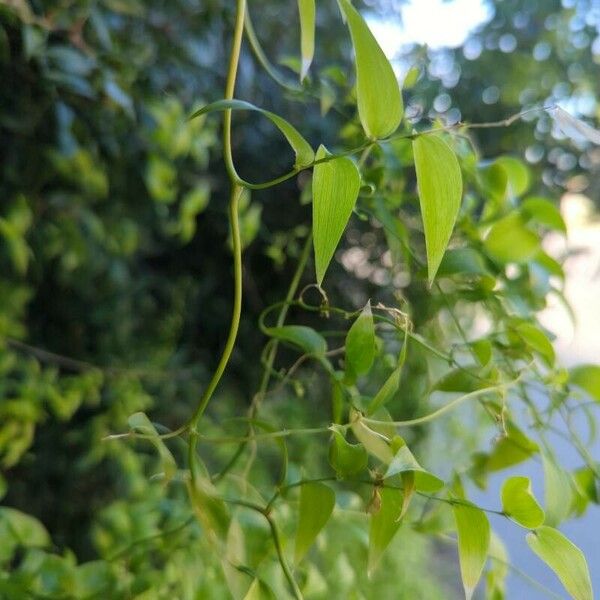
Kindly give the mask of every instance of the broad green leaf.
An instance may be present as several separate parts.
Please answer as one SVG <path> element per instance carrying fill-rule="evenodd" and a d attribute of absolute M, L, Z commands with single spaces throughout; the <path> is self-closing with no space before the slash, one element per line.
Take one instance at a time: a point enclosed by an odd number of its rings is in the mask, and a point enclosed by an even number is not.
<path fill-rule="evenodd" d="M 529 197 L 521 204 L 521 212 L 525 217 L 549 228 L 566 234 L 566 225 L 558 209 L 551 201 L 541 197 Z"/>
<path fill-rule="evenodd" d="M 517 197 L 523 194 L 529 189 L 530 183 L 530 172 L 528 168 L 523 162 L 516 158 L 509 156 L 503 156 L 496 159 L 495 164 L 499 165 L 506 171 L 508 182 L 508 188 L 512 196 Z"/>
<path fill-rule="evenodd" d="M 543 524 L 545 516 L 543 509 L 539 505 L 532 492 L 530 478 L 519 476 L 514 476 L 507 479 L 502 486 L 501 494 L 503 510 L 506 514 L 522 526 L 533 530 Z"/>
<path fill-rule="evenodd" d="M 212 541 L 223 541 L 226 539 L 230 523 L 230 516 L 228 508 L 224 501 L 217 497 L 217 490 L 207 477 L 198 477 L 195 481 L 189 480 L 187 484 L 189 496 L 191 501 L 193 510 L 201 525 L 206 535 L 210 537 Z"/>
<path fill-rule="evenodd" d="M 298 131 L 291 124 L 281 117 L 271 112 L 260 108 L 246 101 L 231 99 L 233 100 L 220 100 L 207 105 L 202 108 L 191 115 L 190 119 L 192 119 L 211 112 L 229 110 L 247 110 L 259 112 L 270 120 L 281 132 L 286 138 L 293 150 L 296 156 L 295 167 L 299 169 L 309 166 L 313 163 L 315 157 L 314 152 L 310 145 Z"/>
<path fill-rule="evenodd" d="M 593 591 L 588 566 L 584 555 L 580 549 L 561 533 L 552 527 L 543 526 L 527 535 L 527 541 L 532 551 L 552 569 L 570 595 L 576 600 L 593 600 Z"/>
<path fill-rule="evenodd" d="M 299 513 L 299 523 L 296 537 L 295 554 L 295 564 L 299 563 L 310 547 L 319 533 L 328 521 L 335 504 L 335 493 L 331 488 L 322 483 L 316 482 L 301 485 Z"/>
<path fill-rule="evenodd" d="M 420 135 L 413 142 L 413 147 L 419 197 L 424 229 L 427 254 L 428 274 L 429 283 L 433 282 L 450 239 L 460 207 L 462 194 L 462 178 L 459 163 L 453 151 L 440 137 L 432 135 Z"/>
<path fill-rule="evenodd" d="M 301 39 L 301 62 L 300 81 L 303 81 L 307 74 L 313 59 L 314 53 L 315 23 L 315 0 L 298 0 L 298 7 L 300 19 Z"/>
<path fill-rule="evenodd" d="M 540 247 L 540 241 L 537 235 L 525 226 L 522 216 L 517 212 L 513 212 L 493 224 L 484 242 L 484 247 L 492 258 L 501 263 L 524 263 L 534 258 Z"/>
<path fill-rule="evenodd" d="M 321 285 L 326 271 L 352 212 L 360 189 L 360 174 L 355 164 L 348 157 L 340 157 L 322 163 L 316 164 L 313 171 L 313 240 L 315 256 L 317 283 Z M 328 154 L 324 146 L 320 146 L 316 156 L 317 160 L 325 158 Z"/>
<path fill-rule="evenodd" d="M 350 328 L 346 337 L 345 346 L 346 370 L 346 376 L 348 381 L 352 382 L 359 376 L 368 372 L 373 362 L 375 354 L 375 331 L 370 302 L 368 302 L 361 313 Z"/>
<path fill-rule="evenodd" d="M 173 456 L 158 434 L 154 426 L 147 416 L 141 412 L 136 412 L 128 418 L 128 424 L 133 431 L 149 436 L 148 439 L 154 446 L 159 454 L 164 475 L 164 480 L 168 483 L 175 475 L 177 471 L 177 465 Z"/>
<path fill-rule="evenodd" d="M 368 407 L 367 412 L 368 415 L 372 415 L 389 401 L 397 391 L 400 385 L 402 369 L 402 365 L 398 365 L 389 376 L 380 389 L 371 401 Z"/>
<path fill-rule="evenodd" d="M 473 505 L 461 504 L 453 504 L 453 511 L 456 524 L 458 540 L 458 549 L 461 573 L 466 599 L 470 600 L 481 576 L 487 558 L 490 540 L 490 528 L 488 519 L 484 512 Z"/>
<path fill-rule="evenodd" d="M 374 456 L 387 465 L 392 461 L 394 454 L 390 446 L 386 437 L 382 434 L 373 430 L 365 424 L 359 414 L 355 411 L 351 411 L 350 418 L 352 432 L 357 439 L 364 447 L 368 453 Z"/>
<path fill-rule="evenodd" d="M 380 501 L 378 510 L 372 514 L 370 521 L 368 563 L 368 573 L 370 577 L 375 570 L 380 560 L 383 553 L 388 546 L 402 524 L 399 518 L 402 511 L 403 501 L 403 495 L 401 490 L 394 488 L 376 488 Z"/>
<path fill-rule="evenodd" d="M 361 123 L 367 136 L 372 139 L 380 139 L 392 135 L 399 125 L 403 114 L 403 103 L 399 84 L 390 63 L 362 17 L 348 0 L 339 0 L 340 6 L 347 20 L 355 52 L 356 74 L 356 87 L 358 110 Z"/>
<path fill-rule="evenodd" d="M 329 449 L 329 462 L 336 472 L 337 477 L 341 479 L 354 476 L 367 468 L 368 461 L 368 456 L 367 452 L 362 444 L 350 444 L 341 432 L 334 429 Z"/>
<path fill-rule="evenodd" d="M 327 342 L 320 334 L 310 327 L 295 325 L 288 325 L 284 326 L 265 328 L 266 333 L 275 338 L 292 344 L 296 346 L 306 353 L 317 356 L 323 356 L 327 350 Z"/>
<path fill-rule="evenodd" d="M 444 482 L 440 479 L 423 468 L 418 462 L 403 440 L 400 436 L 396 436 L 392 441 L 392 446 L 397 450 L 387 469 L 383 479 L 387 479 L 399 474 L 414 473 L 414 483 L 415 487 L 418 491 L 429 492 L 433 492 L 437 491 L 443 487 Z"/>
<path fill-rule="evenodd" d="M 573 496 L 573 492 L 570 474 L 560 467 L 554 458 L 546 453 L 542 453 L 542 457 L 544 476 L 544 492 L 546 519 L 546 524 L 550 526 L 556 526 L 568 517 L 572 503 Z"/>
<path fill-rule="evenodd" d="M 449 250 L 445 253 L 439 267 L 438 273 L 438 277 L 456 275 L 479 276 L 490 276 L 491 274 L 487 268 L 483 257 L 476 249 L 466 247 Z"/>
<path fill-rule="evenodd" d="M 591 364 L 586 364 L 575 367 L 569 371 L 569 382 L 583 389 L 594 399 L 600 402 L 600 366 Z"/>

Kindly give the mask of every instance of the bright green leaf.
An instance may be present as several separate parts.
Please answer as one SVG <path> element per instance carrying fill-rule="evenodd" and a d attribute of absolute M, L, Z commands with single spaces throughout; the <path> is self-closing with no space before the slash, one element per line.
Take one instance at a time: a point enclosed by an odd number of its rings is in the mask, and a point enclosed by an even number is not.
<path fill-rule="evenodd" d="M 270 120 L 281 132 L 286 138 L 293 150 L 296 156 L 295 167 L 299 169 L 309 166 L 313 163 L 315 157 L 312 149 L 310 145 L 298 131 L 291 124 L 281 117 L 273 113 L 260 108 L 246 101 L 231 99 L 233 100 L 220 100 L 207 105 L 202 108 L 191 115 L 190 119 L 198 117 L 204 114 L 217 111 L 232 110 L 247 110 L 259 112 Z"/>
<path fill-rule="evenodd" d="M 493 259 L 504 264 L 513 262 L 518 263 L 524 263 L 532 259 L 538 252 L 540 245 L 540 241 L 537 235 L 525 226 L 521 215 L 517 212 L 513 212 L 497 221 L 491 228 L 484 242 L 484 247 Z"/>
<path fill-rule="evenodd" d="M 387 465 L 392 461 L 394 454 L 385 436 L 380 433 L 375 431 L 366 425 L 356 411 L 351 411 L 350 419 L 352 432 L 357 439 L 364 447 L 368 453 L 374 456 Z"/>
<path fill-rule="evenodd" d="M 329 452 L 329 461 L 331 465 L 336 471 L 337 477 L 341 479 L 351 477 L 364 470 L 367 466 L 368 460 L 368 456 L 367 452 L 362 444 L 350 444 L 340 431 L 333 430 L 333 435 L 330 443 Z"/>
<path fill-rule="evenodd" d="M 552 569 L 570 595 L 576 600 L 593 600 L 593 594 L 589 571 L 585 557 L 579 548 L 561 533 L 552 527 L 543 526 L 527 535 L 527 541 L 532 551 Z"/>
<path fill-rule="evenodd" d="M 328 521 L 335 504 L 335 493 L 331 488 L 324 484 L 317 482 L 302 484 L 300 493 L 299 522 L 296 538 L 295 553 L 295 563 L 299 563 L 310 547 L 319 533 Z"/>
<path fill-rule="evenodd" d="M 413 148 L 420 204 L 424 228 L 427 256 L 429 283 L 433 282 L 450 239 L 460 207 L 462 194 L 462 178 L 459 163 L 452 149 L 439 137 L 432 135 L 420 135 L 413 142 Z"/>
<path fill-rule="evenodd" d="M 378 509 L 371 517 L 369 536 L 368 569 L 369 577 L 374 572 L 380 560 L 383 553 L 400 527 L 401 523 L 399 517 L 402 511 L 403 501 L 403 494 L 401 490 L 394 488 L 376 488 L 376 492 L 379 496 L 379 505 Z"/>
<path fill-rule="evenodd" d="M 313 238 L 315 257 L 317 282 L 320 285 L 352 212 L 360 189 L 360 174 L 355 164 L 348 157 L 340 157 L 315 165 L 313 172 Z M 317 160 L 325 158 L 328 154 L 324 146 L 320 146 L 316 156 Z"/>
<path fill-rule="evenodd" d="M 532 493 L 530 478 L 519 476 L 514 476 L 507 479 L 503 484 L 501 494 L 503 510 L 509 516 L 524 527 L 531 529 L 537 528 L 544 522 L 545 514 Z"/>
<path fill-rule="evenodd" d="M 354 381 L 357 376 L 367 373 L 371 367 L 375 354 L 375 332 L 373 319 L 370 302 L 368 302 L 361 313 L 350 328 L 346 337 L 345 346 L 346 368 L 347 380 Z"/>
<path fill-rule="evenodd" d="M 502 156 L 495 160 L 495 164 L 499 165 L 506 171 L 508 182 L 508 188 L 512 196 L 518 197 L 526 192 L 530 185 L 530 172 L 527 166 L 518 159 L 511 156 Z"/>
<path fill-rule="evenodd" d="M 566 225 L 562 216 L 557 208 L 551 201 L 541 197 L 529 197 L 521 204 L 521 212 L 525 217 L 551 229 L 566 233 Z"/>
<path fill-rule="evenodd" d="M 300 81 L 303 81 L 307 74 L 313 59 L 314 53 L 315 23 L 315 0 L 298 0 L 298 7 L 300 18 L 301 40 L 301 62 Z"/>
<path fill-rule="evenodd" d="M 317 356 L 323 356 L 327 350 L 327 342 L 320 334 L 310 327 L 295 325 L 287 325 L 285 326 L 266 328 L 267 334 L 275 338 L 292 344 L 296 346 L 306 353 Z"/>
<path fill-rule="evenodd" d="M 593 398 L 598 401 L 600 401 L 600 366 L 591 364 L 586 364 L 584 365 L 580 365 L 570 370 L 569 375 L 569 382 L 583 389 Z"/>
<path fill-rule="evenodd" d="M 367 136 L 372 139 L 380 139 L 391 135 L 397 128 L 402 118 L 403 112 L 403 102 L 399 85 L 390 63 L 359 12 L 352 6 L 348 0 L 338 0 L 347 20 L 355 52 L 357 101 L 360 120 Z"/>
<path fill-rule="evenodd" d="M 461 573 L 466 599 L 470 600 L 481 576 L 487 557 L 490 540 L 490 528 L 488 519 L 484 512 L 473 505 L 459 504 L 453 504 L 453 511 L 457 528 L 459 557 Z"/>

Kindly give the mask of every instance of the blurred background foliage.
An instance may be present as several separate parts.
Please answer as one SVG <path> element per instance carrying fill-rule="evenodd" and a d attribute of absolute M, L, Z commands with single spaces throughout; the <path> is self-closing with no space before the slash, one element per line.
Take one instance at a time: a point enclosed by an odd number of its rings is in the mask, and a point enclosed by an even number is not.
<path fill-rule="evenodd" d="M 59 598 L 227 598 L 219 564 L 190 513 L 185 491 L 176 487 L 165 496 L 161 483 L 149 479 L 155 460 L 146 444 L 102 441 L 109 434 L 127 430 L 127 416 L 142 410 L 170 429 L 182 424 L 216 363 L 229 319 L 231 284 L 226 209 L 227 180 L 222 163 L 217 119 L 185 121 L 193 109 L 222 96 L 233 14 L 233 4 L 215 0 L 1 0 L 0 7 L 0 491 L 0 596 Z M 412 68 L 405 94 L 407 114 L 416 124 L 439 118 L 445 122 L 498 120 L 535 106 L 564 102 L 580 117 L 597 117 L 600 10 L 594 0 L 499 0 L 490 3 L 492 18 L 459 49 L 406 48 L 398 62 Z M 255 334 L 258 315 L 266 306 L 283 298 L 309 224 L 308 179 L 302 176 L 273 189 L 253 194 L 242 208 L 245 302 L 239 341 L 224 384 L 209 413 L 214 424 L 246 410 L 260 375 L 259 357 L 264 341 Z M 350 46 L 334 2 L 320 2 L 317 62 L 310 87 L 301 91 L 291 84 L 285 94 L 245 48 L 236 95 L 285 116 L 311 140 L 335 146 L 342 123 L 342 138 L 352 141 L 357 125 L 345 125 L 352 114 L 346 73 L 351 72 Z M 366 590 L 378 589 L 378 598 L 450 597 L 458 591 L 445 583 L 445 552 L 409 531 L 386 557 L 388 564 L 371 583 L 357 577 L 346 554 L 322 551 L 320 569 L 305 574 L 313 597 L 371 597 Z M 568 145 L 547 116 L 534 111 L 510 128 L 475 132 L 475 138 L 485 157 L 521 152 L 530 170 L 515 167 L 538 195 L 597 189 L 599 149 Z M 387 244 L 401 254 L 393 239 L 371 233 L 357 219 L 347 231 L 341 258 L 332 268 L 328 286 L 333 300 L 357 309 L 370 297 L 386 300 L 389 273 L 376 264 Z M 261 180 L 279 173 L 291 163 L 288 149 L 266 120 L 236 114 L 235 152 L 242 176 Z M 298 41 L 297 22 L 295 2 L 250 1 L 258 37 L 283 79 L 294 81 Z M 282 391 L 271 412 L 290 427 L 316 411 L 327 421 L 328 384 L 308 370 L 294 391 Z M 359 525 L 333 523 L 326 543 L 351 547 L 364 558 L 367 545 Z M 403 411 L 410 415 L 424 386 L 419 355 L 412 355 Z M 416 309 L 416 326 L 438 308 L 420 284 L 405 290 Z M 250 514 L 243 526 L 253 529 L 256 546 L 268 544 L 268 530 Z M 400 195 L 405 183 L 399 162 L 390 154 L 387 166 L 398 175 L 390 195 Z M 310 442 L 300 442 L 294 450 L 296 464 L 311 463 Z M 405 583 L 399 593 L 383 575 L 389 567 Z M 219 447 L 206 461 L 222 466 L 230 453 Z M 367 6 L 385 16 L 389 4 Z M 367 174 L 376 183 L 380 172 Z M 275 468 L 275 457 L 263 469 Z"/>

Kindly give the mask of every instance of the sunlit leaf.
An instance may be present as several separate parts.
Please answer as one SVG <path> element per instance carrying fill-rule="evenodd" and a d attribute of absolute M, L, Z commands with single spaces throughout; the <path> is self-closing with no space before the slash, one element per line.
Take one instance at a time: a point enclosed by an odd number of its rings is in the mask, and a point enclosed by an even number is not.
<path fill-rule="evenodd" d="M 233 100 L 220 100 L 207 105 L 197 111 L 191 115 L 190 119 L 198 117 L 204 114 L 217 111 L 232 110 L 247 110 L 259 112 L 270 120 L 281 132 L 286 138 L 293 150 L 296 156 L 295 167 L 302 168 L 311 165 L 315 157 L 314 152 L 310 145 L 298 131 L 291 124 L 281 117 L 271 112 L 260 108 L 246 101 L 231 99 Z"/>
<path fill-rule="evenodd" d="M 340 157 L 329 161 L 316 164 L 313 171 L 313 239 L 315 256 L 317 283 L 321 285 L 326 271 L 350 217 L 356 201 L 360 187 L 360 175 L 354 163 L 348 157 Z M 317 152 L 317 160 L 324 158 L 329 154 L 322 145 Z"/>
<path fill-rule="evenodd" d="M 301 40 L 301 62 L 300 81 L 303 81 L 307 74 L 313 59 L 314 53 L 315 23 L 315 0 L 298 0 L 298 7 L 300 18 Z"/>
<path fill-rule="evenodd" d="M 298 528 L 296 536 L 295 555 L 295 562 L 298 563 L 304 556 L 314 541 L 317 536 L 329 519 L 335 504 L 335 494 L 333 490 L 325 484 L 317 482 L 302 484 L 300 495 L 299 518 Z"/>
<path fill-rule="evenodd" d="M 527 541 L 532 551 L 552 569 L 570 595 L 576 600 L 593 600 L 593 591 L 588 567 L 585 557 L 579 548 L 561 533 L 552 527 L 543 526 L 527 535 Z"/>
<path fill-rule="evenodd" d="M 531 178 L 529 169 L 523 162 L 516 158 L 511 156 L 502 156 L 495 160 L 495 165 L 500 165 L 507 174 L 508 188 L 512 196 L 518 197 L 525 193 L 529 188 Z"/>
<path fill-rule="evenodd" d="M 355 52 L 356 72 L 356 87 L 358 110 L 361 123 L 368 137 L 372 139 L 380 139 L 391 135 L 397 128 L 402 118 L 403 112 L 403 103 L 399 85 L 391 65 L 362 17 L 348 0 L 338 0 L 347 20 Z"/>
<path fill-rule="evenodd" d="M 507 479 L 503 484 L 501 494 L 503 510 L 509 516 L 525 528 L 534 529 L 540 526 L 544 521 L 545 515 L 543 510 L 533 495 L 529 478 L 520 476 L 514 476 Z"/>
<path fill-rule="evenodd" d="M 490 539 L 490 528 L 488 519 L 484 512 L 472 504 L 453 504 L 453 511 L 456 524 L 458 539 L 458 549 L 461 573 L 466 599 L 470 600 L 479 581 L 487 558 Z"/>
<path fill-rule="evenodd" d="M 462 194 L 462 178 L 459 163 L 453 151 L 440 137 L 432 135 L 420 135 L 413 142 L 414 156 L 421 212 L 423 221 L 427 254 L 428 276 L 430 284 L 435 277 L 450 239 L 460 207 Z"/>
<path fill-rule="evenodd" d="M 386 488 L 376 489 L 379 496 L 378 510 L 372 514 L 370 521 L 369 538 L 368 569 L 369 576 L 374 572 L 380 560 L 383 553 L 390 543 L 397 532 L 401 525 L 399 518 L 402 510 L 403 500 L 403 495 L 401 490 L 393 488 Z"/>
<path fill-rule="evenodd" d="M 356 377 L 368 372 L 373 362 L 375 354 L 375 332 L 373 319 L 370 302 L 369 301 L 349 330 L 345 342 L 346 373 L 348 381 L 354 381 Z"/>

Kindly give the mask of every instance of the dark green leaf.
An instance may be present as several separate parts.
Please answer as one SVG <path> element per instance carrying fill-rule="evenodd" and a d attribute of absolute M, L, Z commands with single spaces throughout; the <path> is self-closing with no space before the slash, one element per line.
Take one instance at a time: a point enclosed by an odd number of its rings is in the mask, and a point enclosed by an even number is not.
<path fill-rule="evenodd" d="M 368 459 L 367 452 L 362 444 L 350 444 L 341 432 L 334 429 L 329 449 L 329 461 L 331 465 L 335 470 L 338 478 L 342 479 L 351 477 L 361 472 L 367 467 Z"/>
<path fill-rule="evenodd" d="M 266 333 L 275 338 L 292 344 L 296 346 L 306 353 L 317 356 L 323 356 L 327 350 L 327 342 L 323 337 L 313 329 L 305 326 L 291 325 L 267 328 Z"/>

